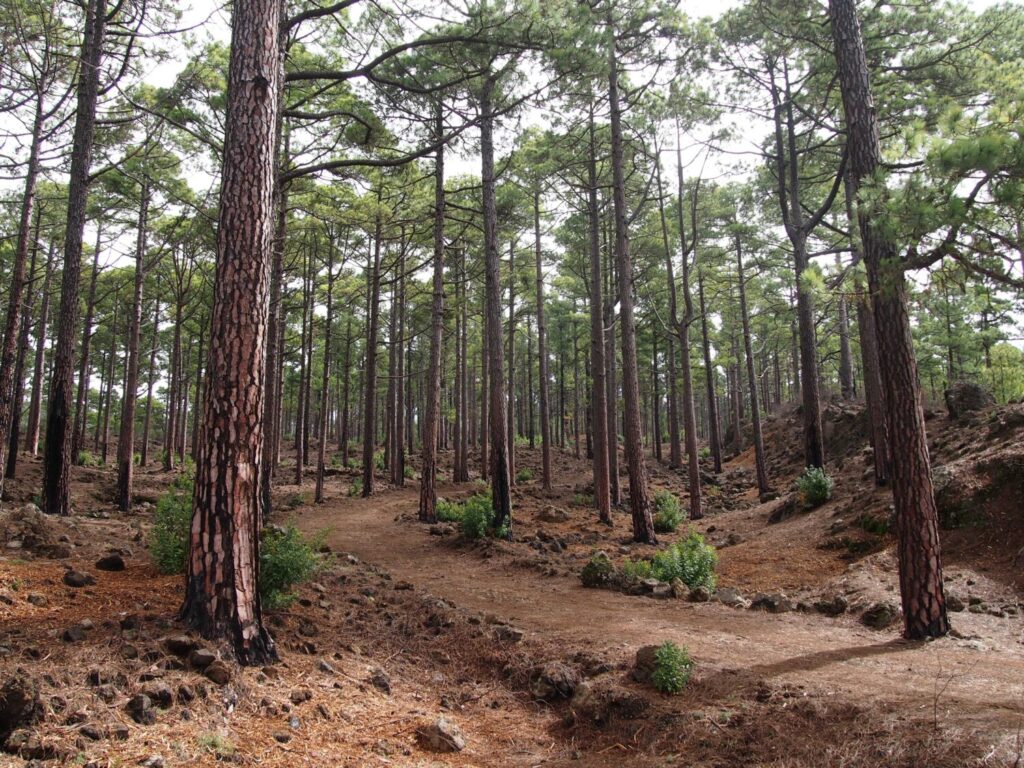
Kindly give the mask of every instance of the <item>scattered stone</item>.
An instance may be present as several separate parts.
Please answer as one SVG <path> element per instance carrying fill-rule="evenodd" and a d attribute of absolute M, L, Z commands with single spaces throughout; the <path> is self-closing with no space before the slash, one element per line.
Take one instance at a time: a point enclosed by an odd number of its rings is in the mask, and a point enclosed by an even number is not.
<path fill-rule="evenodd" d="M 863 612 L 860 619 L 862 624 L 876 630 L 881 630 L 890 626 L 899 619 L 899 610 L 892 603 L 876 603 Z"/>
<path fill-rule="evenodd" d="M 293 705 L 297 705 L 301 704 L 312 699 L 312 692 L 307 689 L 297 689 L 292 691 L 289 698 Z"/>
<path fill-rule="evenodd" d="M 134 721 L 142 725 L 152 725 L 156 720 L 156 714 L 153 708 L 152 700 L 146 694 L 137 694 L 130 699 L 126 705 L 126 709 Z"/>
<path fill-rule="evenodd" d="M 768 524 L 777 524 L 795 515 L 802 510 L 796 494 L 789 494 L 772 507 L 767 520 Z"/>
<path fill-rule="evenodd" d="M 230 682 L 231 678 L 231 670 L 223 661 L 217 660 L 206 667 L 203 671 L 204 676 L 216 684 L 216 685 L 223 686 Z"/>
<path fill-rule="evenodd" d="M 712 594 L 708 588 L 704 586 L 699 586 L 691 590 L 690 590 L 687 597 L 690 602 L 708 602 L 711 600 Z"/>
<path fill-rule="evenodd" d="M 209 649 L 201 648 L 195 648 L 189 655 L 189 662 L 193 668 L 202 670 L 207 668 L 217 660 L 217 656 L 215 652 Z"/>
<path fill-rule="evenodd" d="M 39 607 L 44 607 L 48 605 L 48 599 L 44 594 L 32 592 L 27 595 L 27 601 L 34 606 Z"/>
<path fill-rule="evenodd" d="M 494 630 L 494 636 L 497 641 L 507 643 L 516 644 L 522 641 L 525 635 L 524 631 L 518 628 L 508 625 L 499 625 Z"/>
<path fill-rule="evenodd" d="M 186 635 L 169 636 L 163 640 L 163 647 L 170 653 L 176 656 L 183 657 L 187 657 L 196 646 L 195 641 Z"/>
<path fill-rule="evenodd" d="M 95 585 L 96 581 L 94 577 L 90 574 L 70 569 L 64 573 L 62 580 L 68 586 L 75 588 L 80 588 Z"/>
<path fill-rule="evenodd" d="M 726 546 L 734 546 L 743 542 L 745 540 L 741 534 L 733 532 L 728 535 L 725 542 Z"/>
<path fill-rule="evenodd" d="M 284 744 L 290 742 L 293 736 L 289 733 L 284 731 L 277 731 L 273 733 L 273 738 L 278 742 Z"/>
<path fill-rule="evenodd" d="M 120 554 L 112 553 L 101 558 L 94 564 L 98 570 L 110 572 L 117 572 L 124 571 L 126 567 L 125 559 Z"/>
<path fill-rule="evenodd" d="M 444 717 L 440 717 L 432 723 L 421 725 L 417 730 L 417 740 L 424 749 L 434 752 L 445 753 L 458 752 L 464 749 L 466 742 L 459 728 Z"/>
<path fill-rule="evenodd" d="M 19 728 L 42 720 L 45 711 L 41 700 L 37 683 L 23 670 L 19 669 L 6 679 L 0 689 L 0 741 Z"/>
<path fill-rule="evenodd" d="M 966 607 L 962 598 L 955 593 L 950 593 L 946 595 L 946 606 L 948 611 L 955 612 L 962 612 Z"/>
<path fill-rule="evenodd" d="M 827 616 L 839 616 L 846 612 L 848 605 L 847 599 L 842 594 L 836 594 L 830 597 L 823 597 L 813 604 L 813 609 Z"/>
<path fill-rule="evenodd" d="M 392 689 L 390 676 L 385 670 L 379 667 L 374 667 L 371 671 L 369 681 L 372 686 L 383 693 L 390 695 Z"/>
<path fill-rule="evenodd" d="M 112 703 L 117 697 L 117 691 L 112 684 L 102 684 L 96 688 L 96 694 L 98 698 L 108 704 Z"/>
<path fill-rule="evenodd" d="M 771 613 L 780 613 L 791 612 L 796 609 L 795 603 L 784 594 L 782 593 L 763 594 L 754 595 L 751 602 L 751 608 L 756 609 L 765 610 Z"/>
<path fill-rule="evenodd" d="M 116 723 L 108 728 L 108 738 L 117 741 L 124 741 L 128 739 L 130 735 L 130 730 L 127 725 L 120 723 Z"/>
<path fill-rule="evenodd" d="M 630 676 L 637 682 L 643 684 L 650 684 L 656 665 L 656 653 L 659 647 L 655 645 L 647 645 L 638 649 L 635 656 L 634 666 Z"/>
<path fill-rule="evenodd" d="M 85 630 L 79 625 L 73 625 L 65 630 L 61 636 L 64 641 L 70 643 L 80 642 L 85 639 Z"/>
<path fill-rule="evenodd" d="M 567 522 L 570 518 L 569 513 L 563 509 L 548 505 L 537 515 L 537 519 L 543 522 L 552 523 L 556 523 Z"/>
<path fill-rule="evenodd" d="M 90 724 L 82 725 L 79 730 L 80 735 L 92 741 L 99 741 L 103 736 L 102 732 L 94 725 Z"/>
<path fill-rule="evenodd" d="M 651 597 L 659 599 L 665 599 L 673 597 L 673 590 L 671 585 L 667 583 L 659 583 L 651 592 Z"/>
<path fill-rule="evenodd" d="M 138 763 L 144 768 L 164 768 L 165 762 L 161 756 L 153 755 L 145 758 Z"/>
<path fill-rule="evenodd" d="M 724 587 L 716 590 L 715 597 L 719 602 L 726 606 L 740 608 L 745 608 L 749 607 L 749 602 L 738 593 L 736 589 Z"/>
<path fill-rule="evenodd" d="M 195 700 L 196 694 L 192 687 L 184 683 L 179 686 L 177 692 L 177 699 L 179 703 L 187 704 Z"/>
<path fill-rule="evenodd" d="M 169 708 L 174 700 L 174 695 L 171 689 L 165 683 L 159 682 L 152 682 L 143 688 L 143 693 L 157 706 L 163 709 Z"/>
<path fill-rule="evenodd" d="M 594 554 L 583 568 L 580 575 L 581 581 L 584 587 L 597 588 L 607 586 L 612 580 L 615 574 L 615 569 L 607 553 L 600 551 Z"/>
<path fill-rule="evenodd" d="M 579 673 L 573 668 L 561 662 L 548 662 L 548 663 L 536 666 L 531 670 L 530 690 L 535 699 L 542 701 L 550 701 L 561 698 L 567 699 L 572 697 L 581 680 Z"/>

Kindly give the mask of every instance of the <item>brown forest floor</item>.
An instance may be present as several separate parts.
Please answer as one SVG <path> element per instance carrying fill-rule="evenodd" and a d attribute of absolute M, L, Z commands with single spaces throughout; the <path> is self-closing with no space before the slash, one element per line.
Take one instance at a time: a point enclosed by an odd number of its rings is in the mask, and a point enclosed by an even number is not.
<path fill-rule="evenodd" d="M 40 756 L 94 766 L 134 765 L 158 755 L 166 765 L 355 766 L 789 766 L 1011 766 L 1019 759 L 1024 725 L 1024 671 L 1018 554 L 1022 541 L 1020 479 L 992 485 L 985 496 L 985 518 L 946 534 L 947 592 L 993 609 L 953 613 L 955 636 L 922 645 L 903 642 L 896 626 L 877 632 L 858 622 L 859 610 L 881 601 L 897 602 L 891 536 L 868 533 L 858 520 L 885 514 L 889 498 L 870 484 L 855 430 L 847 442 L 843 413 L 831 420 L 836 457 L 829 470 L 838 479 L 834 501 L 771 526 L 765 520 L 777 502 L 760 505 L 751 494 L 751 456 L 742 453 L 708 489 L 709 517 L 694 526 L 720 547 L 720 584 L 745 594 L 782 591 L 798 602 L 843 593 L 851 610 L 837 619 L 802 610 L 779 614 L 581 588 L 577 573 L 592 552 L 601 548 L 617 559 L 651 551 L 628 543 L 628 515 L 617 510 L 613 530 L 599 526 L 584 501 L 588 463 L 557 451 L 554 490 L 543 494 L 536 479 L 515 488 L 516 540 L 468 544 L 454 534 L 436 535 L 414 521 L 418 485 L 382 490 L 369 500 L 349 498 L 350 476 L 331 475 L 325 506 L 310 505 L 311 489 L 282 485 L 276 492 L 277 521 L 293 520 L 308 533 L 325 530 L 336 561 L 287 608 L 269 617 L 284 660 L 271 669 L 233 669 L 230 684 L 216 687 L 164 649 L 163 638 L 183 632 L 176 620 L 181 578 L 158 575 L 140 541 L 153 515 L 144 505 L 127 517 L 112 511 L 112 470 L 76 468 L 74 517 L 52 525 L 72 546 L 71 558 L 52 560 L 8 547 L 0 562 L 0 682 L 18 668 L 39 682 L 48 713 L 34 729 Z M 977 472 L 1015 453 L 1021 423 L 994 438 L 991 422 L 978 423 L 967 441 L 962 427 L 938 419 L 931 424 L 935 460 L 954 468 L 967 461 Z M 545 704 L 530 695 L 531 671 L 553 660 L 575 668 L 616 705 L 607 722 L 595 723 L 563 701 Z M 697 665 L 692 683 L 680 697 L 662 696 L 628 679 L 636 648 L 669 639 L 687 646 Z M 462 728 L 468 746 L 458 755 L 438 755 L 419 749 L 414 729 L 442 714 Z M 769 460 L 780 490 L 795 473 L 793 418 L 781 417 L 768 422 Z M 124 708 L 130 696 L 155 684 L 168 686 L 174 698 L 151 725 L 136 725 Z M 38 486 L 38 464 L 27 459 L 9 495 L 27 500 Z M 96 557 L 113 547 L 128 553 L 128 570 L 109 574 L 92 568 Z M 683 492 L 682 475 L 650 462 L 654 486 Z M 97 585 L 73 590 L 60 581 L 67 564 L 95 575 Z M 141 497 L 154 499 L 170 478 L 150 470 L 139 477 Z M 86 619 L 92 626 L 80 642 L 64 642 L 62 632 Z M 390 675 L 392 692 L 381 692 L 369 682 L 377 667 Z M 516 457 L 538 475 L 539 452 L 518 448 Z M 451 499 L 483 488 L 475 483 L 439 489 Z M 103 690 L 86 679 L 95 668 L 113 687 Z M 25 765 L 24 759 L 0 754 L 0 766 Z M 522 641 L 507 640 L 506 625 L 524 631 Z M 567 519 L 551 523 L 548 507 L 567 512 Z M 137 618 L 137 628 L 122 629 L 126 615 Z M 563 542 L 556 551 L 541 544 L 552 539 Z"/>

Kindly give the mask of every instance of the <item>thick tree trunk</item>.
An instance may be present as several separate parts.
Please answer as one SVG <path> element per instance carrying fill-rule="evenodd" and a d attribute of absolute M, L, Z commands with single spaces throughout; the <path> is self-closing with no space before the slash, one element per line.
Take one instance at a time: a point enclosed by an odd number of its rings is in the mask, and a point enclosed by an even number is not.
<path fill-rule="evenodd" d="M 484 78 L 480 99 L 481 171 L 482 184 L 488 365 L 489 371 L 489 408 L 492 503 L 495 514 L 495 526 L 500 529 L 504 527 L 510 540 L 512 536 L 511 478 L 505 392 L 503 351 L 501 336 L 501 293 L 500 264 L 497 241 L 497 217 L 495 193 L 492 96 L 496 84 L 492 75 L 487 74 Z"/>
<path fill-rule="evenodd" d="M 19 218 L 18 231 L 13 262 L 8 280 L 8 303 L 0 352 L 0 498 L 2 493 L 11 433 L 11 418 L 14 407 L 15 389 L 15 379 L 22 325 L 27 328 L 28 322 L 23 317 L 23 302 L 26 282 L 25 271 L 33 236 L 33 222 L 35 206 L 37 181 L 40 169 L 40 154 L 44 124 L 44 93 L 36 93 L 36 107 L 31 132 L 29 156 Z M 20 395 L 22 385 L 19 377 L 17 388 Z M 13 452 L 17 452 L 17 441 Z"/>
<path fill-rule="evenodd" d="M 326 448 L 328 431 L 327 426 L 329 421 L 328 408 L 329 400 L 330 364 L 332 356 L 333 295 L 334 283 L 334 242 L 328 244 L 327 271 L 327 287 L 324 325 L 323 352 L 317 435 L 317 458 L 315 492 L 315 503 L 320 504 L 324 503 L 324 487 L 326 464 Z"/>
<path fill-rule="evenodd" d="M 614 31 L 610 30 L 612 37 L 608 52 L 609 62 L 609 99 L 611 114 L 611 124 L 615 250 L 619 293 L 623 380 L 623 403 L 625 418 L 625 454 L 630 480 L 630 496 L 634 541 L 655 544 L 657 542 L 653 526 L 648 480 L 643 451 L 635 325 L 633 303 L 633 269 L 629 251 L 623 158 L 623 142 L 619 99 L 618 66 L 615 48 Z M 612 25 L 611 13 L 607 22 Z"/>
<path fill-rule="evenodd" d="M 75 335 L 78 313 L 83 233 L 87 216 L 86 207 L 89 187 L 97 102 L 107 16 L 107 0 L 89 0 L 86 8 L 85 31 L 79 64 L 76 115 L 69 181 L 60 310 L 48 404 L 43 480 L 43 508 L 47 513 L 66 515 L 70 513 L 70 468 L 72 456 L 72 400 Z"/>
<path fill-rule="evenodd" d="M 508 346 L 507 397 L 507 435 L 508 469 L 511 480 L 514 484 L 516 471 L 515 464 L 515 429 L 514 418 L 516 401 L 515 394 L 515 249 L 514 242 L 509 243 L 509 295 L 507 341 Z"/>
<path fill-rule="evenodd" d="M 118 471 L 116 502 L 120 511 L 131 511 L 132 501 L 134 464 L 135 420 L 139 365 L 139 346 L 142 318 L 143 287 L 145 275 L 146 240 L 150 192 L 148 183 L 143 181 L 138 215 L 133 300 L 128 326 L 126 373 L 123 390 L 117 455 Z"/>
<path fill-rule="evenodd" d="M 12 380 L 12 393 L 9 436 L 7 450 L 7 458 L 4 477 L 13 478 L 16 473 L 20 440 L 20 431 L 24 397 L 24 382 L 25 366 L 29 345 L 29 332 L 31 327 L 35 305 L 36 290 L 35 285 L 38 279 L 38 254 L 39 216 L 37 211 L 33 228 L 31 254 L 28 282 L 29 291 L 24 306 L 19 323 L 16 360 Z"/>
<path fill-rule="evenodd" d="M 362 497 L 367 498 L 373 493 L 374 477 L 374 456 L 376 425 L 375 419 L 376 401 L 376 366 L 379 313 L 382 223 L 380 213 L 376 216 L 368 285 L 369 306 L 368 311 L 367 344 L 365 358 L 365 387 L 363 404 L 364 412 L 362 487 Z"/>
<path fill-rule="evenodd" d="M 593 435 L 593 464 L 594 498 L 601 522 L 611 526 L 610 510 L 611 506 L 609 470 L 609 437 L 605 351 L 603 280 L 601 265 L 600 234 L 600 220 L 597 194 L 596 145 L 592 106 L 588 127 L 588 217 L 590 294 L 591 356 L 592 385 L 591 390 L 591 419 Z"/>
<path fill-rule="evenodd" d="M 296 411 L 296 424 L 294 438 L 294 447 L 296 456 L 294 472 L 294 481 L 297 486 L 301 486 L 304 474 L 306 444 L 304 440 L 307 412 L 306 407 L 308 392 L 306 385 L 308 368 L 307 361 L 308 338 L 312 336 L 311 317 L 309 310 L 309 297 L 311 293 L 311 281 L 310 277 L 312 257 L 307 247 L 304 256 L 302 306 L 302 313 L 299 352 L 300 356 L 299 369 L 298 400 Z"/>
<path fill-rule="evenodd" d="M 711 344 L 708 328 L 703 272 L 699 267 L 697 271 L 698 281 L 698 293 L 700 312 L 702 349 L 705 366 L 707 402 L 708 439 L 715 474 L 722 473 L 722 448 L 718 405 L 716 387 L 716 378 L 715 369 L 711 355 Z"/>
<path fill-rule="evenodd" d="M 861 352 L 865 397 L 871 428 L 874 474 L 876 485 L 883 486 L 889 482 L 891 462 L 889 440 L 887 431 L 885 397 L 881 377 L 874 318 L 870 298 L 862 279 L 858 279 L 856 307 L 856 315 Z M 851 174 L 848 170 L 844 180 L 847 217 L 849 222 L 851 247 L 855 266 L 862 258 L 859 237 L 855 234 L 856 220 L 854 210 L 855 194 Z"/>
<path fill-rule="evenodd" d="M 735 240 L 739 298 L 750 402 L 756 473 L 759 494 L 763 499 L 770 491 L 763 440 L 761 420 L 761 411 L 758 393 L 757 378 L 746 295 L 746 288 L 741 240 L 738 233 Z"/>
<path fill-rule="evenodd" d="M 548 332 L 544 316 L 544 268 L 542 263 L 541 240 L 541 192 L 538 188 L 534 193 L 534 248 L 537 264 L 537 353 L 539 368 L 541 404 L 541 485 L 546 490 L 551 490 L 551 404 L 548 400 Z"/>
<path fill-rule="evenodd" d="M 894 245 L 882 229 L 876 229 L 869 206 L 863 205 L 857 211 L 863 251 L 873 303 L 881 373 L 885 394 L 887 421 L 893 452 L 892 483 L 897 525 L 900 580 L 905 636 L 912 639 L 944 636 L 950 631 L 943 586 L 938 522 L 916 360 L 914 356 L 903 266 Z M 874 178 L 881 164 L 881 149 L 862 34 L 854 0 L 830 0 L 829 8 L 847 130 L 850 164 L 855 190 L 863 180 Z"/>
<path fill-rule="evenodd" d="M 230 641 L 241 663 L 258 664 L 277 658 L 274 645 L 262 622 L 259 588 L 259 533 L 256 527 L 261 518 L 261 462 L 263 457 L 264 371 L 269 299 L 269 275 L 273 235 L 274 131 L 281 79 L 278 64 L 280 0 L 234 0 L 226 130 L 217 247 L 217 270 L 210 330 L 208 373 L 199 455 L 197 459 L 193 516 L 183 619 L 207 638 Z"/>
<path fill-rule="evenodd" d="M 175 320 L 173 332 L 170 377 L 166 408 L 167 412 L 167 424 L 164 439 L 165 448 L 163 466 L 164 471 L 172 471 L 175 466 L 178 412 L 178 402 L 182 378 L 181 347 L 182 303 L 183 299 L 179 293 L 175 307 Z"/>

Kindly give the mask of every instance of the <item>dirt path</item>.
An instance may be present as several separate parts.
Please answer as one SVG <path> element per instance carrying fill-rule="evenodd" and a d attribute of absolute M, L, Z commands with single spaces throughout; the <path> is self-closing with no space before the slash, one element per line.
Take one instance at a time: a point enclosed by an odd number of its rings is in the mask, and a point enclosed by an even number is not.
<path fill-rule="evenodd" d="M 396 514 L 415 512 L 419 488 L 386 491 L 370 499 L 335 498 L 322 507 L 300 509 L 296 520 L 306 532 L 330 528 L 330 546 L 387 569 L 395 578 L 407 580 L 467 610 L 493 613 L 527 631 L 574 648 L 613 648 L 626 657 L 640 645 L 671 639 L 688 646 L 704 674 L 717 675 L 724 692 L 762 680 L 808 686 L 857 701 L 872 699 L 904 705 L 916 714 L 931 717 L 934 709 L 967 726 L 1004 731 L 1017 729 L 1024 714 L 1024 647 L 1020 642 L 1021 623 L 964 613 L 955 615 L 955 624 L 968 639 L 949 638 L 925 645 L 905 643 L 892 631 L 875 633 L 846 618 L 836 620 L 795 613 L 778 615 L 732 609 L 716 604 L 698 604 L 633 597 L 609 591 L 584 589 L 575 578 L 548 577 L 511 565 L 500 557 L 484 559 L 476 552 L 443 547 L 418 524 L 395 521 Z"/>

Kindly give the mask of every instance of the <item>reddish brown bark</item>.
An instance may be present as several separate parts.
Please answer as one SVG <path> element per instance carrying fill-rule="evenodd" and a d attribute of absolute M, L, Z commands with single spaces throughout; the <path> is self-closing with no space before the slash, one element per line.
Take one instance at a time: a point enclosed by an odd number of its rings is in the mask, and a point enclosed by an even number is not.
<path fill-rule="evenodd" d="M 873 303 L 881 375 L 885 393 L 887 424 L 893 452 L 892 485 L 897 524 L 900 583 L 905 636 L 913 640 L 946 635 L 950 630 L 944 594 L 938 523 L 917 366 L 913 348 L 903 265 L 894 244 L 883 228 L 877 228 L 869 206 L 858 206 L 857 214 L 863 252 Z M 879 135 L 863 38 L 854 0 L 830 0 L 829 9 L 847 131 L 850 166 L 855 191 L 865 179 L 873 179 L 882 162 Z"/>
<path fill-rule="evenodd" d="M 209 339 L 208 375 L 196 472 L 194 507 L 183 618 L 206 638 L 229 640 L 241 663 L 258 664 L 276 658 L 274 645 L 262 621 L 259 582 L 260 467 L 263 456 L 264 370 L 269 301 L 269 273 L 273 234 L 274 138 L 280 81 L 278 54 L 280 0 L 236 0 L 233 11 L 227 114 L 217 246 L 217 267 Z"/>

